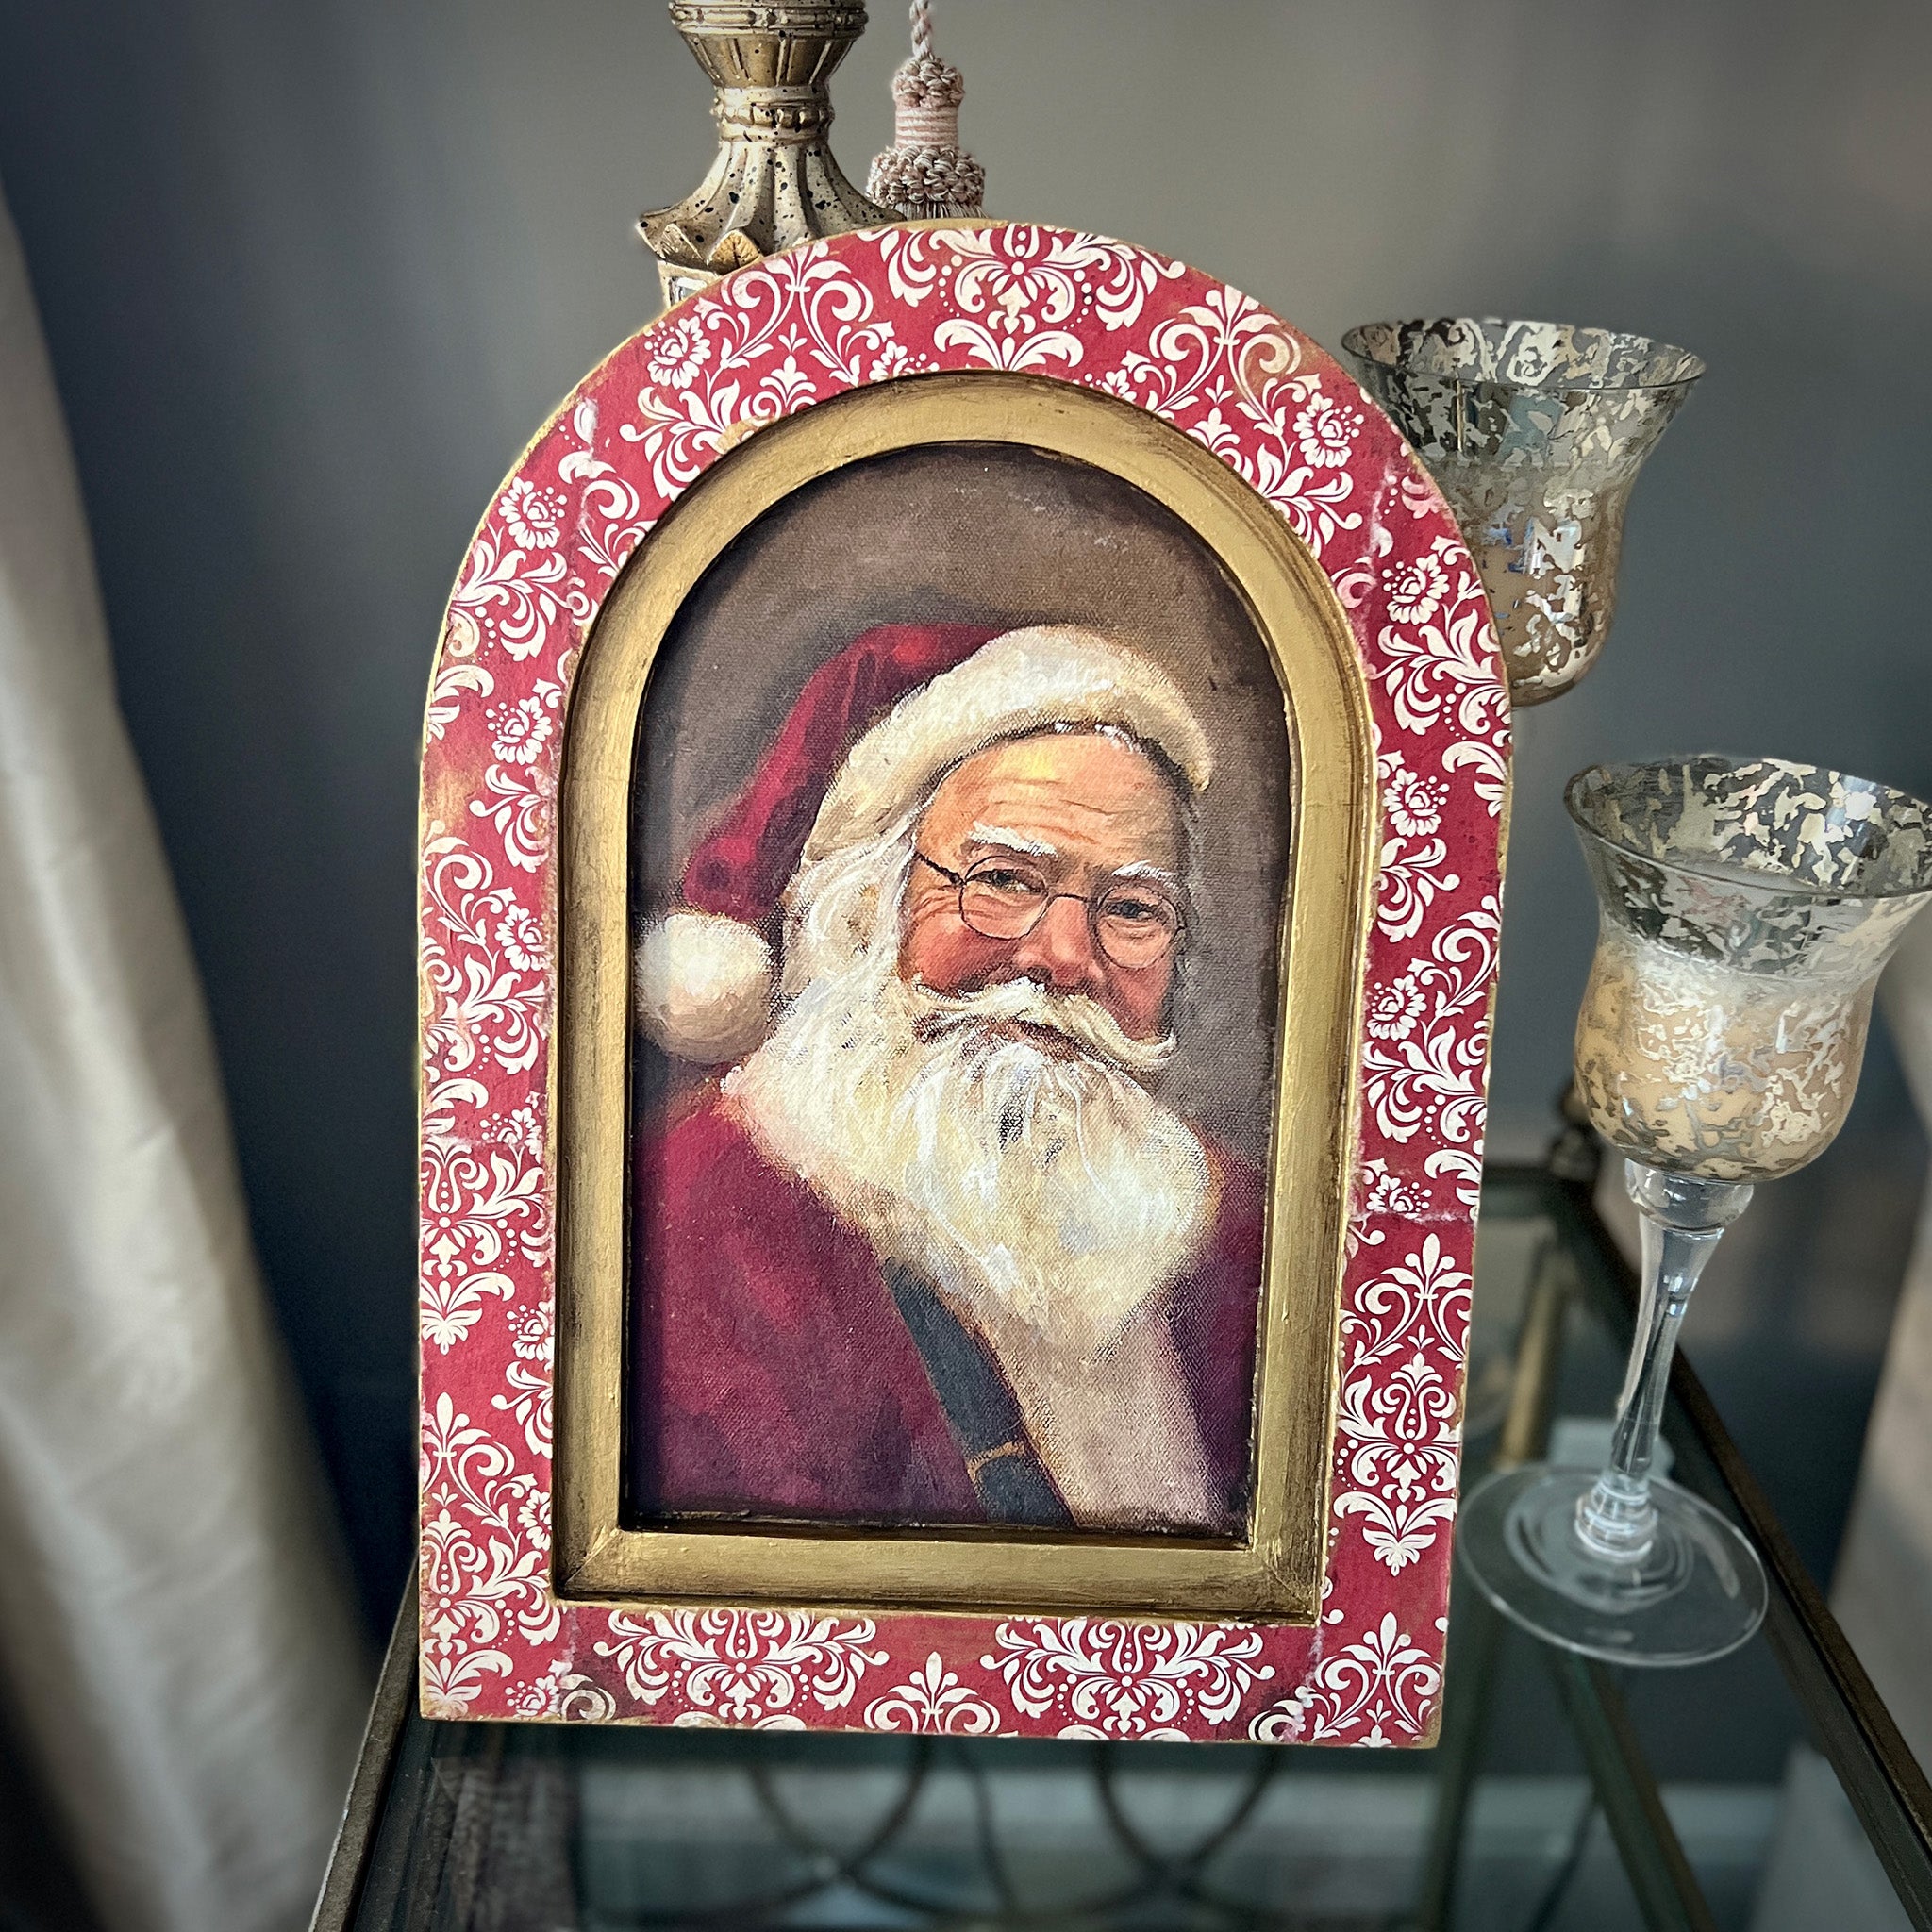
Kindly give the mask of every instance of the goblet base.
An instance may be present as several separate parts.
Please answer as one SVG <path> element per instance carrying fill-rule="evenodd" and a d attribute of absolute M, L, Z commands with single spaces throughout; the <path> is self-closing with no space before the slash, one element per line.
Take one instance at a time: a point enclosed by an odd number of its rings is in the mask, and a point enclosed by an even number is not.
<path fill-rule="evenodd" d="M 1595 1472 L 1530 1464 L 1492 1474 L 1468 1495 L 1459 1510 L 1457 1545 L 1464 1569 L 1490 1603 L 1511 1621 L 1556 1646 L 1601 1660 L 1647 1667 L 1684 1666 L 1716 1659 L 1741 1645 L 1756 1632 L 1767 1607 L 1767 1586 L 1761 1563 L 1743 1535 L 1716 1510 L 1674 1483 L 1653 1478 L 1649 1494 L 1658 1521 L 1648 1550 L 1634 1558 L 1608 1559 L 1589 1549 L 1576 1531 L 1577 1507 L 1596 1481 Z"/>

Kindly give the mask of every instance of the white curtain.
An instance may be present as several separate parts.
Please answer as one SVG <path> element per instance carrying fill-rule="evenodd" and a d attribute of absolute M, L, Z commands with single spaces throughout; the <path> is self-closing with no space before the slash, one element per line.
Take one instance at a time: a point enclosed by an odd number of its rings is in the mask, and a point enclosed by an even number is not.
<path fill-rule="evenodd" d="M 1932 1767 L 1932 1193 L 1928 1193 L 1899 1302 L 1831 1592 L 1831 1607 L 1921 1766 Z M 1807 1932 L 1824 1924 L 1839 1932 L 1907 1932 L 1909 1923 L 1828 1763 L 1807 1744 L 1795 1748 L 1751 1932 Z M 1932 1132 L 1932 912 L 1920 916 L 1882 980 L 1880 1001 L 1923 1123 Z"/>
<path fill-rule="evenodd" d="M 341 1583 L 299 1407 L 271 1328 L 253 1257 L 199 989 L 158 839 L 121 717 L 74 467 L 15 232 L 0 207 L 0 1685 L 101 1920 L 113 1932 L 258 1932 L 305 1924 L 339 1813 L 365 1707 L 366 1663 Z"/>
<path fill-rule="evenodd" d="M 1867 1436 L 1861 1471 L 1833 1584 L 1832 1607 L 1921 1765 L 1932 1770 L 1932 1190 L 1927 1191 Z M 1881 1001 L 1924 1124 L 1932 1134 L 1932 913 L 1926 913 L 1913 925 L 1883 981 Z"/>

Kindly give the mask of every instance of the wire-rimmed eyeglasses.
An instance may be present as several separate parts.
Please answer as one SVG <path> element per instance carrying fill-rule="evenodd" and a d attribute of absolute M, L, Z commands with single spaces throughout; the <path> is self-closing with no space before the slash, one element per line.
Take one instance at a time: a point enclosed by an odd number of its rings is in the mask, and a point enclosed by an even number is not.
<path fill-rule="evenodd" d="M 1156 881 L 1133 876 L 1112 878 L 1099 893 L 1091 895 L 1056 891 L 1046 875 L 1025 858 L 1003 854 L 978 860 L 962 874 L 916 851 L 913 858 L 957 888 L 960 920 L 970 930 L 991 940 L 1016 941 L 1034 931 L 1054 900 L 1066 899 L 1086 905 L 1094 943 L 1107 959 L 1125 970 L 1142 969 L 1158 963 L 1181 941 L 1187 922 L 1176 900 Z"/>

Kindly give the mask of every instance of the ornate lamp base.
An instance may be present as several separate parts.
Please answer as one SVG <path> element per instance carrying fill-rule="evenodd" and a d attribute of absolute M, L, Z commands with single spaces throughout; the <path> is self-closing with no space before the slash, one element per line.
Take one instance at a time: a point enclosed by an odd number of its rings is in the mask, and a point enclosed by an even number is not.
<path fill-rule="evenodd" d="M 643 214 L 638 226 L 658 261 L 666 303 L 675 303 L 739 268 L 814 239 L 897 220 L 896 210 L 874 203 L 843 175 L 826 142 L 833 115 L 827 86 L 830 75 L 866 26 L 865 7 L 857 0 L 776 0 L 776 4 L 748 4 L 748 0 L 672 0 L 672 20 L 714 86 L 720 148 L 705 179 L 682 203 Z"/>

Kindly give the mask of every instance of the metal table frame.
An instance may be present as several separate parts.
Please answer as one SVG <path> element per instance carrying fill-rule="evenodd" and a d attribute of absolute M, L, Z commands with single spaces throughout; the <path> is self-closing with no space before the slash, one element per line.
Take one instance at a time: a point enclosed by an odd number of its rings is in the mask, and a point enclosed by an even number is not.
<path fill-rule="evenodd" d="M 1763 1557 L 1770 1584 L 1767 1641 L 1914 1926 L 1932 1932 L 1932 1790 L 1688 1362 L 1677 1357 L 1666 1429 L 1677 1456 L 1675 1477 L 1734 1516 Z M 1505 1220 L 1548 1217 L 1558 1234 L 1538 1261 L 1518 1338 L 1510 1398 L 1496 1463 L 1532 1459 L 1543 1451 L 1567 1303 L 1579 1293 L 1621 1338 L 1632 1327 L 1637 1278 L 1594 1206 L 1595 1146 L 1574 1129 L 1554 1147 L 1549 1167 L 1494 1167 L 1484 1174 L 1483 1216 Z M 1586 1761 L 1596 1805 L 1616 1845 L 1646 1924 L 1657 1932 L 1706 1932 L 1713 1919 L 1665 1809 L 1612 1670 L 1550 1650 L 1543 1655 Z M 316 1932 L 341 1932 L 354 1924 L 388 1795 L 428 1762 L 430 1727 L 409 1722 L 416 1683 L 417 1606 L 412 1575 L 390 1641 L 354 1780 L 312 1924 Z M 1415 1932 L 1442 1932 L 1449 1924 L 1505 1623 L 1466 1589 L 1457 1608 L 1458 1669 L 1450 1674 L 1439 1761 L 1438 1797 L 1414 1914 Z M 503 1726 L 476 1724 L 478 1753 L 502 1749 Z"/>

